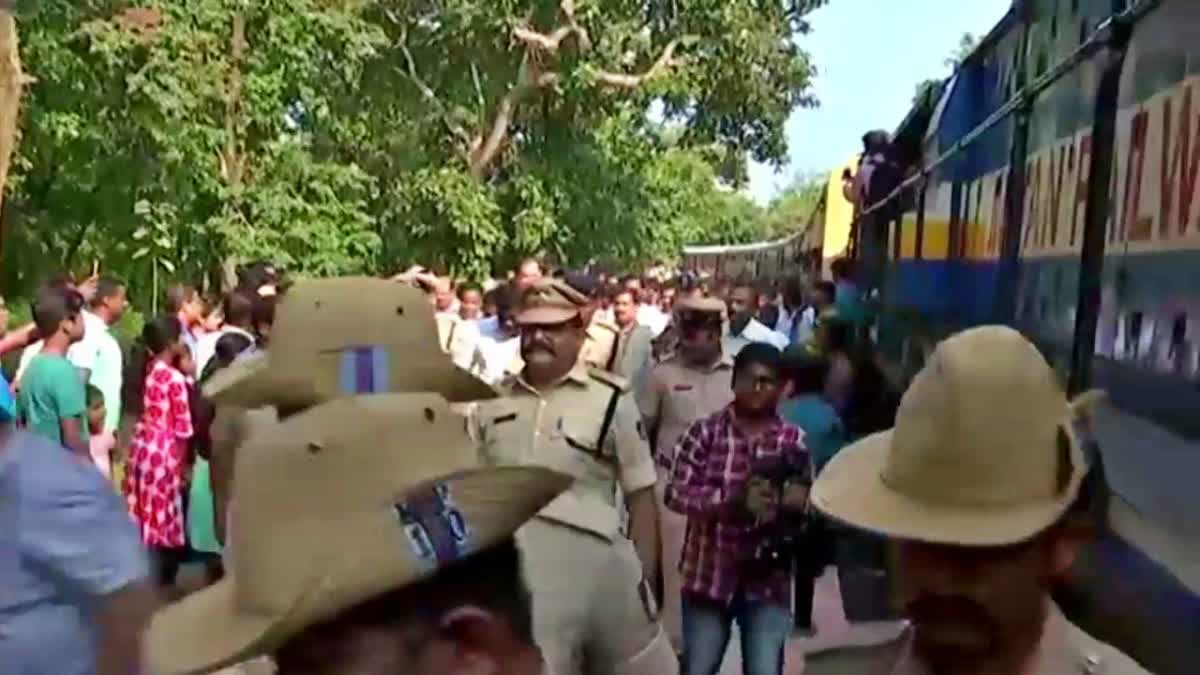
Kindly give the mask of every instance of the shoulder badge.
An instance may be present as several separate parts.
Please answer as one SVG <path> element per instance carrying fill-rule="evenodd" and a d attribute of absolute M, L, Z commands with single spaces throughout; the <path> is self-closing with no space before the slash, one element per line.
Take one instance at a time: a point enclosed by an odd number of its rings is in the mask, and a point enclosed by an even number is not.
<path fill-rule="evenodd" d="M 599 368 L 589 367 L 588 372 L 590 377 L 621 393 L 627 393 L 630 389 L 630 383 L 626 378 Z"/>

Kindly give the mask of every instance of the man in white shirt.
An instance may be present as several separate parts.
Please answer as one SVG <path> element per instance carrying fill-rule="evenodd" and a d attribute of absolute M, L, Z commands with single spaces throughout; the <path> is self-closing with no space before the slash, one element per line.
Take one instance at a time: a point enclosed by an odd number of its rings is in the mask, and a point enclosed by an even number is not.
<path fill-rule="evenodd" d="M 471 370 L 480 379 L 491 384 L 499 383 L 509 372 L 520 372 L 520 340 L 519 333 L 512 317 L 514 309 L 513 287 L 505 285 L 495 289 L 496 315 L 496 330 L 490 334 L 481 334 L 477 342 Z"/>
<path fill-rule="evenodd" d="M 769 328 L 753 317 L 758 308 L 758 291 L 750 283 L 739 283 L 732 288 L 729 299 L 730 317 L 729 333 L 733 336 L 749 342 L 760 342 L 773 345 L 781 350 L 785 349 L 789 342 L 787 337 Z"/>

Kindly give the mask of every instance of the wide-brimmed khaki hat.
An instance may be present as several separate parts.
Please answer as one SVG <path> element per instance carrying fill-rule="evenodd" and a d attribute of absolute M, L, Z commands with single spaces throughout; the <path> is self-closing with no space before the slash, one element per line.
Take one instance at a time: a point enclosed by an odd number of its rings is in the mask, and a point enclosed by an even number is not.
<path fill-rule="evenodd" d="M 459 417 L 438 394 L 416 393 L 344 397 L 308 409 L 249 439 L 244 452 L 240 452 L 232 504 L 237 525 L 231 533 L 237 554 L 223 581 L 158 611 L 147 633 L 145 656 L 149 671 L 161 675 L 206 672 L 272 652 L 304 629 L 377 596 L 433 576 L 441 568 L 502 542 L 569 486 L 570 477 L 541 467 L 483 467 Z"/>
<path fill-rule="evenodd" d="M 901 401 L 894 429 L 868 437 L 840 451 L 824 469 L 812 489 L 812 504 L 834 519 L 894 538 L 964 546 L 1004 546 L 1028 540 L 1060 519 L 1075 500 L 1088 466 L 1072 425 L 1076 414 L 1057 382 L 1054 372 L 1033 344 L 1011 328 L 990 326 L 964 331 L 940 343 Z"/>
<path fill-rule="evenodd" d="M 205 396 L 217 403 L 253 408 L 268 405 L 305 407 L 340 396 L 383 392 L 434 391 L 457 403 L 495 398 L 498 392 L 455 365 L 441 348 L 434 312 L 423 292 L 408 285 L 363 276 L 302 281 L 290 288 L 277 308 L 270 349 L 239 360 L 212 377 L 204 387 Z"/>
<path fill-rule="evenodd" d="M 518 325 L 550 325 L 563 323 L 581 317 L 590 302 L 589 298 L 560 279 L 542 279 L 524 291 L 522 295 L 519 309 L 514 318 Z"/>

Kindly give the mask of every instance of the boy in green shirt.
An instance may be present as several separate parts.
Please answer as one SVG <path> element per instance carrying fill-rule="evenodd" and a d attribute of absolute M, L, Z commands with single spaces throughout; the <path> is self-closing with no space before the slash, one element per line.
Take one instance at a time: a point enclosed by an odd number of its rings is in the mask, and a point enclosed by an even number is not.
<path fill-rule="evenodd" d="M 83 298 L 77 291 L 59 286 L 48 286 L 39 290 L 34 303 L 33 316 L 38 331 L 45 341 L 42 350 L 31 362 L 22 378 L 17 403 L 17 422 L 31 432 L 45 437 L 77 453 L 84 458 L 90 458 L 86 419 L 87 410 L 84 383 L 80 373 L 66 357 L 67 349 L 84 336 L 84 325 L 82 317 Z"/>

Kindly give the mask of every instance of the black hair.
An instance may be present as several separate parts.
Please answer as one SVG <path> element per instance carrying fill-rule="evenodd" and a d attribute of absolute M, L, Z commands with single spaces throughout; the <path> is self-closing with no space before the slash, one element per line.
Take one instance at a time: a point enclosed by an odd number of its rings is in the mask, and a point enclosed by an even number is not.
<path fill-rule="evenodd" d="M 485 610 L 504 620 L 517 638 L 530 647 L 534 646 L 531 596 L 522 574 L 521 556 L 514 539 L 510 538 L 494 546 L 469 556 L 441 569 L 429 579 L 378 595 L 302 632 L 286 642 L 273 656 L 281 672 L 287 672 L 307 663 L 314 645 L 336 643 L 344 633 L 362 627 L 389 629 L 423 624 L 432 632 L 436 632 L 443 617 L 456 608 L 470 606 Z"/>
<path fill-rule="evenodd" d="M 274 324 L 277 302 L 277 296 L 256 296 L 253 304 L 252 313 L 252 321 L 256 329 L 260 326 L 264 325 L 271 326 Z"/>
<path fill-rule="evenodd" d="M 48 284 L 37 291 L 32 307 L 32 313 L 34 322 L 40 335 L 45 338 L 50 336 L 57 332 L 61 323 L 76 316 L 82 311 L 84 304 L 83 296 L 73 288 Z"/>
<path fill-rule="evenodd" d="M 785 280 L 782 291 L 784 301 L 794 309 L 804 304 L 804 285 L 802 281 L 799 277 L 793 276 Z"/>
<path fill-rule="evenodd" d="M 835 300 L 837 291 L 836 286 L 833 282 L 826 280 L 821 280 L 814 285 L 815 289 L 827 295 L 830 300 L 831 301 Z"/>
<path fill-rule="evenodd" d="M 213 356 L 205 366 L 203 371 L 200 375 L 198 382 L 202 384 L 212 377 L 215 373 L 229 366 L 241 354 L 254 345 L 253 341 L 244 334 L 231 332 L 223 335 L 216 342 Z"/>
<path fill-rule="evenodd" d="M 461 300 L 466 292 L 473 291 L 481 293 L 482 298 L 482 289 L 480 285 L 473 282 L 465 282 L 458 285 L 456 293 L 457 297 Z"/>
<path fill-rule="evenodd" d="M 238 283 L 237 289 L 257 294 L 258 290 L 261 286 L 276 283 L 279 278 L 279 272 L 275 265 L 266 261 L 255 261 L 237 270 Z"/>
<path fill-rule="evenodd" d="M 182 329 L 178 319 L 171 315 L 164 315 L 144 324 L 141 336 L 143 346 L 150 355 L 157 356 L 161 354 L 180 340 Z"/>
<path fill-rule="evenodd" d="M 849 259 L 843 258 L 838 258 L 831 263 L 831 272 L 834 280 L 847 279 L 851 277 L 853 273 L 853 264 Z"/>
<path fill-rule="evenodd" d="M 752 292 L 754 301 L 757 302 L 761 294 L 758 285 L 751 280 L 743 278 L 736 281 L 729 286 L 728 291 L 730 295 L 737 289 L 747 289 Z"/>
<path fill-rule="evenodd" d="M 95 293 L 91 301 L 91 306 L 99 306 L 105 301 L 119 294 L 125 287 L 124 282 L 110 275 L 99 276 L 96 282 L 96 288 Z"/>
<path fill-rule="evenodd" d="M 178 318 L 172 313 L 160 316 L 144 324 L 141 335 L 132 345 L 123 382 L 123 410 L 140 415 L 143 410 L 143 398 L 145 379 L 153 359 L 178 341 L 182 333 L 182 328 Z"/>
<path fill-rule="evenodd" d="M 825 342 L 824 346 L 827 351 L 849 352 L 854 342 L 853 338 L 854 328 L 852 324 L 844 319 L 836 318 L 826 319 L 822 326 L 825 332 Z"/>
<path fill-rule="evenodd" d="M 829 360 L 826 356 L 810 352 L 807 347 L 799 345 L 791 345 L 784 353 L 784 359 L 788 376 L 793 383 L 797 394 L 823 393 L 830 366 Z"/>
<path fill-rule="evenodd" d="M 104 396 L 101 390 L 97 387 L 91 384 L 85 385 L 86 399 L 86 405 L 88 409 L 90 409 L 98 404 L 104 404 L 105 402 Z"/>
<path fill-rule="evenodd" d="M 619 296 L 629 294 L 636 305 L 639 301 L 638 292 L 622 285 L 610 285 L 607 289 L 607 296 L 610 301 L 615 301 Z"/>
<path fill-rule="evenodd" d="M 249 330 L 253 327 L 254 307 L 258 299 L 258 295 L 242 290 L 235 290 L 222 297 L 222 313 L 226 324 Z"/>
<path fill-rule="evenodd" d="M 747 345 L 740 350 L 734 360 L 732 377 L 735 381 L 742 371 L 752 365 L 760 365 L 772 370 L 776 376 L 782 378 L 785 369 L 782 352 L 776 347 L 770 344 L 754 342 Z"/>
<path fill-rule="evenodd" d="M 166 311 L 172 314 L 177 314 L 182 308 L 184 304 L 193 300 L 197 296 L 197 292 L 195 288 L 186 284 L 174 284 L 168 288 L 167 292 L 166 307 Z"/>
<path fill-rule="evenodd" d="M 565 272 L 562 278 L 565 283 L 573 289 L 583 295 L 589 298 L 595 297 L 601 288 L 601 286 L 595 277 L 585 272 L 570 270 Z"/>

